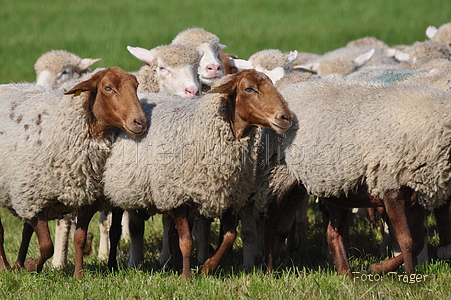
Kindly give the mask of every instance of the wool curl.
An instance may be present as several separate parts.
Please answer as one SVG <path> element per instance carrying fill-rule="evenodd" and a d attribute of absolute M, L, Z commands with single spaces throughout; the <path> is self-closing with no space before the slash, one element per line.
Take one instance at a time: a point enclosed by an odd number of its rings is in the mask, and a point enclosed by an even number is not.
<path fill-rule="evenodd" d="M 382 198 L 388 190 L 408 187 L 417 192 L 419 201 L 425 208 L 430 209 L 440 206 L 447 200 L 451 193 L 451 95 L 435 89 L 413 86 L 372 84 L 360 82 L 337 80 L 327 80 L 295 84 L 280 91 L 298 117 L 298 122 L 287 132 L 287 136 L 293 136 L 293 142 L 286 152 L 286 160 L 289 171 L 307 188 L 308 192 L 320 197 L 337 197 L 355 192 L 360 185 L 366 185 L 371 194 Z"/>

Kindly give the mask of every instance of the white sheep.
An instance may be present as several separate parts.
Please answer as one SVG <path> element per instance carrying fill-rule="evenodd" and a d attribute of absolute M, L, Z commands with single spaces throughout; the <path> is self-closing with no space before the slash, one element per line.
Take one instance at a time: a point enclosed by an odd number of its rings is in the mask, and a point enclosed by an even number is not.
<path fill-rule="evenodd" d="M 36 73 L 36 85 L 56 87 L 62 84 L 63 82 L 81 77 L 84 73 L 90 72 L 89 67 L 101 59 L 86 58 L 82 59 L 76 55 L 65 50 L 53 50 L 43 54 L 36 62 L 34 66 Z"/>
<path fill-rule="evenodd" d="M 74 276 L 82 276 L 83 250 L 89 221 L 93 214 L 104 205 L 102 178 L 105 163 L 113 141 L 114 127 L 119 127 L 135 138 L 139 137 L 147 130 L 146 117 L 143 112 L 136 93 L 138 84 L 135 76 L 125 73 L 121 68 L 110 68 L 93 73 L 90 78 L 79 83 L 64 93 L 59 89 L 51 89 L 29 84 L 12 84 L 0 86 L 1 96 L 0 151 L 5 156 L 0 167 L 0 205 L 9 209 L 25 222 L 24 231 L 28 233 L 24 240 L 15 265 L 19 267 L 24 266 L 29 270 L 41 270 L 45 261 L 53 254 L 53 247 L 49 234 L 47 220 L 58 218 L 67 213 L 78 211 L 77 229 L 74 238 L 76 261 Z M 40 253 L 39 259 L 25 261 L 29 240 L 34 229 L 38 237 Z M 0 232 L 3 235 L 3 227 Z"/>
<path fill-rule="evenodd" d="M 202 50 L 203 54 L 198 71 L 200 82 L 205 85 L 212 86 L 216 80 L 220 78 L 224 75 L 220 51 L 225 49 L 228 47 L 220 43 L 220 39 L 215 35 L 201 28 L 189 28 L 179 33 L 172 41 L 172 44 L 177 44 L 186 45 L 199 50 Z"/>
<path fill-rule="evenodd" d="M 398 62 L 392 57 L 387 56 L 383 51 L 370 47 L 358 46 L 352 47 L 344 47 L 325 53 L 319 60 L 303 65 L 296 65 L 292 67 L 296 70 L 299 69 L 313 72 L 324 78 L 332 75 L 341 76 L 347 75 L 365 66 L 365 67 L 377 65 L 383 65 L 390 64 L 388 65 L 398 64 Z"/>
<path fill-rule="evenodd" d="M 203 96 L 199 101 L 179 98 L 165 94 L 147 94 L 141 95 L 143 107 L 151 120 L 148 133 L 136 143 L 121 134 L 115 144 L 105 172 L 105 193 L 113 205 L 127 209 L 141 209 L 172 214 L 176 223 L 183 259 L 183 275 L 188 278 L 190 271 L 189 259 L 192 247 L 192 241 L 187 220 L 188 206 L 195 208 L 202 216 L 222 218 L 225 233 L 223 243 L 216 254 L 206 262 L 202 268 L 202 274 L 213 271 L 217 266 L 224 252 L 233 242 L 236 236 L 231 213 L 240 209 L 244 205 L 252 191 L 253 173 L 254 165 L 248 160 L 254 144 L 255 132 L 254 125 L 269 127 L 282 135 L 291 124 L 291 113 L 288 109 L 284 100 L 266 75 L 254 70 L 247 70 L 223 78 L 213 90 Z"/>
<path fill-rule="evenodd" d="M 298 55 L 298 51 L 292 51 L 286 54 L 277 49 L 265 49 L 257 52 L 250 56 L 248 60 L 240 59 L 233 59 L 233 61 L 238 70 L 253 69 L 264 73 L 269 76 L 274 84 L 283 77 L 291 73 L 292 69 L 291 66 L 296 59 Z"/>
<path fill-rule="evenodd" d="M 451 59 L 451 48 L 439 42 L 431 40 L 427 40 L 422 42 L 416 42 L 409 47 L 407 47 L 403 50 L 396 51 L 395 56 L 396 59 L 402 62 L 407 62 L 414 65 L 420 65 L 425 63 L 431 60 L 438 59 Z"/>
<path fill-rule="evenodd" d="M 202 50 L 197 50 L 194 48 L 184 45 L 172 44 L 173 45 L 160 46 L 149 50 L 138 47 L 127 47 L 130 53 L 145 63 L 140 69 L 137 76 L 139 84 L 138 92 L 166 92 L 179 95 L 183 97 L 192 98 L 199 96 L 200 86 L 197 73 L 203 54 Z"/>
<path fill-rule="evenodd" d="M 440 42 L 451 48 L 451 21 L 450 23 L 446 23 L 437 28 L 434 26 L 429 26 L 426 30 L 426 34 L 429 39 Z"/>
<path fill-rule="evenodd" d="M 281 92 L 298 118 L 297 123 L 287 133 L 287 139 L 292 142 L 285 152 L 288 169 L 307 189 L 309 193 L 329 200 L 332 204 L 351 207 L 384 205 L 396 231 L 402 252 L 400 256 L 371 267 L 377 273 L 390 271 L 404 262 L 406 274 L 414 273 L 413 256 L 422 248 L 424 207 L 430 209 L 445 203 L 451 193 L 451 166 L 449 160 L 451 149 L 451 95 L 438 90 L 415 86 L 370 84 L 362 82 L 336 80 L 318 81 L 301 83 L 285 88 Z M 343 223 L 329 223 L 328 234 L 330 248 L 340 274 L 347 274 L 352 277 L 343 246 L 340 242 Z"/>

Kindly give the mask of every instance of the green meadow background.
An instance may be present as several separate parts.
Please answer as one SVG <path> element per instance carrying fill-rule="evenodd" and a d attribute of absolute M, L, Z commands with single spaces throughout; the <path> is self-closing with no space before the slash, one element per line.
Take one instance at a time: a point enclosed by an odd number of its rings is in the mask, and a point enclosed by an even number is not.
<path fill-rule="evenodd" d="M 374 36 L 392 46 L 426 40 L 425 31 L 429 25 L 439 26 L 451 21 L 451 2 L 447 0 L 282 0 L 233 0 L 229 1 L 183 0 L 144 1 L 134 0 L 112 0 L 108 1 L 76 0 L 0 0 L 0 84 L 35 80 L 34 63 L 43 53 L 53 49 L 65 49 L 82 57 L 103 58 L 94 67 L 120 66 L 127 71 L 137 71 L 141 63 L 126 50 L 126 45 L 150 48 L 170 43 L 177 33 L 189 27 L 201 27 L 219 36 L 222 43 L 228 46 L 227 52 L 245 58 L 260 50 L 274 48 L 284 51 L 298 50 L 308 52 L 323 53 L 345 45 L 348 41 L 367 36 Z M 143 269 L 136 271 L 126 269 L 128 242 L 121 242 L 120 270 L 112 275 L 104 263 L 97 260 L 96 246 L 92 255 L 86 257 L 86 274 L 84 279 L 73 279 L 73 248 L 70 249 L 68 266 L 62 271 L 53 270 L 48 262 L 41 274 L 27 273 L 23 271 L 0 273 L 0 299 L 290 299 L 451 299 L 451 274 L 449 262 L 437 261 L 435 255 L 438 245 L 434 217 L 430 216 L 429 248 L 431 256 L 430 265 L 417 267 L 422 279 L 404 283 L 401 268 L 395 278 L 385 277 L 378 281 L 362 280 L 353 281 L 337 276 L 334 267 L 321 253 L 323 235 L 320 212 L 312 200 L 309 209 L 310 229 L 301 234 L 302 242 L 299 250 L 286 256 L 272 275 L 265 275 L 260 268 L 246 274 L 241 267 L 241 240 L 237 241 L 217 272 L 207 277 L 198 276 L 195 266 L 191 280 L 182 280 L 177 274 L 161 270 L 158 265 L 158 251 L 161 245 L 162 226 L 159 215 L 146 223 L 146 254 Z M 381 259 L 378 248 L 381 238 L 379 231 L 369 230 L 368 221 L 358 220 L 351 225 L 351 239 L 353 243 L 351 262 L 353 270 L 365 274 L 367 266 Z M 13 263 L 19 247 L 21 222 L 4 209 L 0 209 L 0 214 L 5 230 L 5 244 L 8 260 Z M 98 214 L 89 226 L 98 246 Z M 37 242 L 33 238 L 29 257 L 37 256 Z M 211 234 L 218 234 L 216 222 Z M 54 221 L 50 225 L 53 236 Z"/>
<path fill-rule="evenodd" d="M 446 0 L 373 0 L 369 1 L 355 0 L 217 0 L 213 1 L 199 0 L 115 0 L 103 1 L 81 0 L 0 0 L 0 83 L 33 81 L 35 76 L 33 65 L 42 53 L 54 49 L 65 49 L 82 57 L 103 58 L 95 67 L 119 66 L 128 71 L 138 70 L 141 63 L 126 50 L 127 45 L 151 48 L 171 42 L 178 32 L 190 27 L 201 27 L 216 34 L 228 47 L 227 51 L 243 59 L 260 50 L 274 48 L 286 51 L 294 50 L 321 53 L 343 46 L 350 40 L 367 36 L 374 36 L 384 41 L 389 45 L 408 44 L 426 39 L 425 30 L 429 25 L 439 26 L 451 20 L 451 3 Z"/>

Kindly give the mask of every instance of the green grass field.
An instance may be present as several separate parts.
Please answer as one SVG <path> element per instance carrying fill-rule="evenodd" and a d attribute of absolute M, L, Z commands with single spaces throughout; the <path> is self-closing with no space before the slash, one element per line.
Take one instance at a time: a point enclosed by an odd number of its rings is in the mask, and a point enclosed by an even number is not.
<path fill-rule="evenodd" d="M 169 43 L 178 32 L 190 27 L 201 27 L 219 36 L 222 43 L 228 45 L 227 52 L 245 59 L 258 50 L 275 48 L 285 51 L 293 50 L 322 53 L 344 46 L 348 41 L 367 36 L 375 36 L 390 45 L 409 44 L 426 39 L 425 32 L 428 25 L 438 26 L 451 20 L 451 2 L 447 0 L 378 0 L 368 1 L 346 0 L 339 1 L 275 0 L 222 1 L 188 0 L 184 1 L 168 0 L 164 1 L 114 0 L 109 1 L 61 0 L 22 1 L 0 0 L 0 63 L 0 83 L 34 81 L 35 75 L 33 65 L 42 53 L 55 49 L 65 49 L 82 57 L 103 58 L 94 67 L 120 66 L 127 71 L 137 70 L 141 63 L 126 50 L 127 45 L 150 48 Z M 336 275 L 334 268 L 321 254 L 322 234 L 318 210 L 312 205 L 309 214 L 312 229 L 303 233 L 301 249 L 285 258 L 273 275 L 265 275 L 259 268 L 250 273 L 243 272 L 241 265 L 241 246 L 238 240 L 218 271 L 211 276 L 201 277 L 195 273 L 189 281 L 182 280 L 178 275 L 158 269 L 158 250 L 161 244 L 161 223 L 159 217 L 147 222 L 146 237 L 146 259 L 142 270 L 134 271 L 126 269 L 127 243 L 123 242 L 119 273 L 109 274 L 105 263 L 97 261 L 96 252 L 86 258 L 86 277 L 79 280 L 71 278 L 73 270 L 73 249 L 67 268 L 61 271 L 52 270 L 48 264 L 40 274 L 22 272 L 0 273 L 0 299 L 265 299 L 451 299 L 451 272 L 449 263 L 434 260 L 438 244 L 437 235 L 432 226 L 429 249 L 433 259 L 428 266 L 416 267 L 420 277 L 406 281 L 401 269 L 396 275 L 383 277 L 375 281 L 363 276 L 368 265 L 380 260 L 377 250 L 380 239 L 378 233 L 369 230 L 366 221 L 357 222 L 352 228 L 353 246 L 351 261 L 353 270 L 362 272 L 356 283 Z M 7 211 L 0 208 L 0 215 L 6 231 L 5 239 L 7 255 L 10 262 L 14 261 L 20 242 L 21 223 Z M 29 248 L 31 257 L 38 255 L 36 239 Z M 90 224 L 98 244 L 97 219 Z"/>
<path fill-rule="evenodd" d="M 0 63 L 0 83 L 31 81 L 35 79 L 33 65 L 42 53 L 54 49 L 65 49 L 82 57 L 103 58 L 95 67 L 119 66 L 128 71 L 138 70 L 141 63 L 126 50 L 127 45 L 151 48 L 171 42 L 178 32 L 190 27 L 201 27 L 219 36 L 222 43 L 228 45 L 227 51 L 242 58 L 247 58 L 256 51 L 273 48 L 285 51 L 294 50 L 321 53 L 343 46 L 350 40 L 367 36 L 375 36 L 390 45 L 407 44 L 426 39 L 425 30 L 429 25 L 439 26 L 450 21 L 450 3 L 446 0 L 402 0 L 398 1 L 386 0 L 361 1 L 353 0 L 332 1 L 284 0 L 243 1 L 235 0 L 226 1 L 184 0 L 148 1 L 130 0 L 99 2 L 85 0 L 71 1 L 54 0 L 30 1 L 0 0 Z"/>

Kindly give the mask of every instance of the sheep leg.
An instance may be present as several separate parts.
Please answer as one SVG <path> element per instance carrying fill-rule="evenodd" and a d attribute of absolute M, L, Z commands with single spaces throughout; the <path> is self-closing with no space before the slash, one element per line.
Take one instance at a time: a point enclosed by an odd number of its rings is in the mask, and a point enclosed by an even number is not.
<path fill-rule="evenodd" d="M 391 221 L 399 244 L 401 249 L 401 254 L 393 258 L 385 260 L 379 264 L 372 264 L 371 269 L 374 273 L 379 274 L 386 273 L 392 271 L 398 267 L 404 262 L 405 273 L 409 275 L 414 273 L 414 265 L 413 258 L 420 252 L 423 247 L 424 239 L 423 241 L 424 233 L 423 223 L 425 213 L 423 208 L 417 203 L 411 204 L 410 199 L 412 196 L 412 191 L 398 190 L 393 190 L 386 193 L 384 200 L 385 207 L 388 217 Z"/>
<path fill-rule="evenodd" d="M 446 204 L 434 209 L 434 214 L 436 218 L 438 231 L 440 240 L 440 247 L 444 247 L 450 244 L 451 244 L 451 239 L 450 216 L 450 207 L 451 201 L 447 201 Z"/>
<path fill-rule="evenodd" d="M 189 278 L 191 272 L 190 259 L 193 248 L 193 241 L 190 230 L 189 221 L 189 206 L 180 206 L 180 207 L 173 209 L 171 213 L 174 220 L 177 230 L 179 238 L 179 242 L 180 250 L 182 254 L 183 264 L 183 274 L 182 272 L 184 278 Z"/>
<path fill-rule="evenodd" d="M 201 265 L 209 258 L 210 242 L 210 231 L 212 219 L 201 216 L 195 216 L 193 221 L 193 225 L 192 234 L 197 242 L 197 263 Z"/>
<path fill-rule="evenodd" d="M 259 221 L 263 222 L 264 221 L 259 219 L 262 217 L 257 208 L 253 205 L 248 205 L 241 209 L 240 213 L 241 225 L 240 235 L 242 240 L 243 260 L 243 265 L 245 270 L 249 271 L 255 266 L 256 262 L 256 254 L 258 250 L 262 248 L 262 243 L 263 239 L 259 239 L 258 228 L 258 223 Z"/>
<path fill-rule="evenodd" d="M 289 196 L 294 188 L 298 185 L 298 181 L 294 181 L 286 190 L 285 192 L 280 194 L 276 200 L 270 202 L 268 209 L 268 216 L 265 222 L 264 244 L 266 268 L 265 272 L 268 273 L 272 272 L 274 265 L 274 255 L 275 241 L 279 224 L 285 207 L 290 198 Z"/>
<path fill-rule="evenodd" d="M 350 271 L 351 269 L 347 257 L 347 252 L 345 247 L 344 236 L 348 219 L 349 209 L 341 208 L 328 203 L 327 207 L 328 213 L 328 225 L 326 231 L 326 236 L 329 247 L 330 252 L 333 258 L 337 271 L 341 275 L 345 275 L 353 278 L 352 274 Z"/>
<path fill-rule="evenodd" d="M 45 262 L 53 255 L 54 249 L 52 241 L 50 237 L 50 232 L 48 226 L 48 218 L 47 216 L 48 208 L 46 208 L 37 215 L 37 217 L 32 219 L 28 225 L 28 223 L 24 224 L 22 236 L 22 240 L 17 260 L 15 264 L 15 268 L 24 267 L 27 271 L 32 272 L 36 271 L 37 272 L 41 271 Z M 33 231 L 35 232 L 37 236 L 40 254 L 39 258 L 33 259 L 29 259 L 25 260 L 26 255 L 28 247 Z"/>
<path fill-rule="evenodd" d="M 24 268 L 26 257 L 28 250 L 29 244 L 34 231 L 33 227 L 30 223 L 26 222 L 23 225 L 21 243 L 16 261 L 13 268 L 15 270 L 22 268 Z"/>
<path fill-rule="evenodd" d="M 75 262 L 75 268 L 73 277 L 78 278 L 83 277 L 83 263 L 84 249 L 87 237 L 87 232 L 89 223 L 93 216 L 97 211 L 97 209 L 95 205 L 82 206 L 78 211 L 78 215 L 76 227 L 74 235 Z"/>
<path fill-rule="evenodd" d="M 129 210 L 128 213 L 128 223 L 130 242 L 130 255 L 128 265 L 129 268 L 139 268 L 143 262 L 144 258 L 144 239 L 145 221 L 147 217 L 147 212 L 140 210 Z"/>
<path fill-rule="evenodd" d="M 4 248 L 4 229 L 0 218 L 0 271 L 6 269 L 10 269 L 10 265 L 8 261 L 7 260 Z"/>
<path fill-rule="evenodd" d="M 224 233 L 223 237 L 223 241 L 213 256 L 205 262 L 201 269 L 201 274 L 204 275 L 215 271 L 227 250 L 232 246 L 237 236 L 236 225 L 233 218 L 233 214 L 231 210 L 227 210 L 222 216 L 221 221 Z"/>
<path fill-rule="evenodd" d="M 171 255 L 172 249 L 171 251 L 170 245 L 177 244 L 177 247 L 179 247 L 178 242 L 172 242 L 174 238 L 169 236 L 174 235 L 174 231 L 175 227 L 173 218 L 169 215 L 163 214 L 162 217 L 163 231 L 162 244 L 162 248 L 160 253 L 159 262 L 161 267 L 163 267 L 169 262 Z M 171 239 L 171 242 L 169 242 L 169 239 Z M 176 238 L 178 241 L 178 236 Z"/>
<path fill-rule="evenodd" d="M 108 212 L 108 213 L 102 211 L 99 216 L 99 231 L 100 237 L 98 255 L 99 260 L 104 261 L 108 259 L 109 259 L 110 248 L 109 233 L 110 227 L 112 226 L 111 223 L 112 213 Z M 110 266 L 110 262 L 108 262 L 108 266 Z"/>
<path fill-rule="evenodd" d="M 58 219 L 55 226 L 55 252 L 52 261 L 52 266 L 57 269 L 62 269 L 66 265 L 67 257 L 68 243 L 68 239 L 73 219 L 73 216 L 70 214 L 63 217 L 62 219 Z"/>
<path fill-rule="evenodd" d="M 111 214 L 111 222 L 109 230 L 109 242 L 110 242 L 108 258 L 108 268 L 112 270 L 117 270 L 117 251 L 121 234 L 122 227 L 121 223 L 122 217 L 124 210 L 120 208 L 113 208 Z"/>

